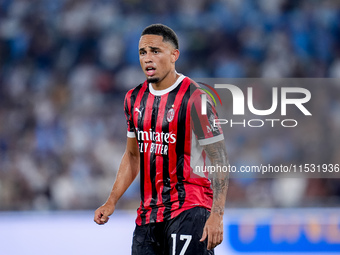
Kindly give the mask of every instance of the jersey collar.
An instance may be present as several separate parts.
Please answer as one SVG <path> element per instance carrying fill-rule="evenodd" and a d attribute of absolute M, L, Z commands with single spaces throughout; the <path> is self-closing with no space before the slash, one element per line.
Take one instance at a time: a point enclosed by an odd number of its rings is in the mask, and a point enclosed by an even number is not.
<path fill-rule="evenodd" d="M 176 88 L 183 80 L 186 77 L 182 74 L 180 74 L 180 75 L 174 84 L 167 88 L 163 90 L 155 90 L 152 86 L 150 82 L 149 85 L 149 89 L 150 93 L 154 95 L 155 96 L 160 96 L 164 95 L 169 92 Z"/>

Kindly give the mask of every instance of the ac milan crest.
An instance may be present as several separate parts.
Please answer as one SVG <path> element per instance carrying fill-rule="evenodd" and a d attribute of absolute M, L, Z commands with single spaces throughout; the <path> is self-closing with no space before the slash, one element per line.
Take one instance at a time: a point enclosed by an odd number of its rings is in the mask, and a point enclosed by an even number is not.
<path fill-rule="evenodd" d="M 167 116 L 167 121 L 170 122 L 174 119 L 175 112 L 173 108 L 172 108 L 168 111 Z"/>

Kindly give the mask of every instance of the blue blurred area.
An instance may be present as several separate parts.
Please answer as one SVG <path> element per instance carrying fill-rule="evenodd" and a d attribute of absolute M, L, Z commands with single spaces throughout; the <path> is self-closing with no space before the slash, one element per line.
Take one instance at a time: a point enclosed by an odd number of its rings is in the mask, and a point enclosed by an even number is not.
<path fill-rule="evenodd" d="M 262 211 L 250 210 L 246 213 L 241 211 L 237 218 L 231 214 L 231 219 L 225 227 L 227 234 L 228 245 L 234 250 L 241 253 L 251 253 L 266 254 L 270 253 L 287 254 L 338 254 L 340 251 L 340 225 L 339 210 L 332 210 L 328 209 L 320 210 L 312 209 L 306 210 L 264 210 Z"/>
<path fill-rule="evenodd" d="M 152 23 L 163 23 L 173 28 L 179 36 L 181 54 L 176 70 L 190 77 L 266 77 L 270 78 L 291 77 L 319 77 L 340 78 L 340 14 L 338 1 L 240 0 L 174 0 L 159 1 L 143 0 L 116 1 L 98 0 L 0 0 L 0 210 L 92 209 L 104 202 L 111 188 L 122 155 L 125 148 L 126 131 L 123 102 L 126 91 L 144 81 L 144 76 L 139 67 L 137 48 L 140 34 L 144 27 Z M 299 192 L 291 193 L 293 203 L 278 203 L 280 192 L 272 192 L 273 183 L 268 180 L 246 183 L 231 182 L 228 206 L 301 206 L 301 201 L 308 201 L 302 206 L 338 206 L 340 194 L 339 182 L 335 180 L 321 179 L 281 181 L 282 186 L 296 187 Z M 136 181 L 123 197 L 118 206 L 122 208 L 136 208 L 139 200 L 139 185 Z M 236 148 L 242 146 L 249 151 L 254 148 L 254 144 L 239 137 L 231 137 L 227 142 Z M 326 108 L 339 117 L 340 109 L 339 98 L 335 96 L 335 100 Z M 325 149 L 330 150 L 331 158 L 340 158 L 340 149 L 333 145 Z M 277 146 L 269 142 L 262 152 L 269 155 Z M 319 134 L 317 125 L 307 132 Z M 337 116 L 333 124 L 336 129 L 340 122 Z M 327 130 L 323 129 L 320 136 L 328 137 Z M 338 136 L 333 139 L 334 144 L 340 144 Z M 231 156 L 236 153 L 240 151 L 231 151 Z M 321 95 L 320 100 L 328 100 Z M 312 147 L 309 140 L 306 146 Z"/>

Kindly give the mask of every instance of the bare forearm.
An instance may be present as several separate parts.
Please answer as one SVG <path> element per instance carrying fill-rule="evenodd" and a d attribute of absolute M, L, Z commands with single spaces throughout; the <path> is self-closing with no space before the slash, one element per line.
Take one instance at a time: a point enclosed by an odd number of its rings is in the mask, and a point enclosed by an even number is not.
<path fill-rule="evenodd" d="M 227 193 L 228 187 L 229 177 L 229 173 L 221 171 L 219 172 L 215 172 L 212 177 L 213 199 L 212 212 L 220 215 L 224 215 L 224 210 Z M 218 142 L 210 145 L 206 145 L 204 148 L 213 166 L 220 166 L 218 167 L 228 166 L 228 160 L 225 145 L 223 140 Z"/>
<path fill-rule="evenodd" d="M 221 243 L 223 239 L 223 217 L 226 197 L 227 193 L 229 176 L 227 172 L 220 171 L 222 172 L 215 172 L 212 177 L 213 195 L 213 203 L 210 215 L 205 224 L 203 231 L 202 237 L 200 241 L 204 241 L 207 237 L 208 239 L 207 249 L 209 250 L 215 247 Z M 216 166 L 216 169 L 220 168 L 224 166 L 228 166 L 228 160 L 224 142 L 223 140 L 209 145 L 205 145 L 204 148 L 213 166 Z"/>
<path fill-rule="evenodd" d="M 212 212 L 222 215 L 224 214 L 225 203 L 227 194 L 228 184 L 228 175 L 229 174 L 221 172 L 223 173 L 215 173 L 214 177 L 213 178 L 213 191 L 214 195 L 213 199 Z"/>
<path fill-rule="evenodd" d="M 133 155 L 128 152 L 125 152 L 122 159 L 112 190 L 108 199 L 107 202 L 111 204 L 116 205 L 116 204 L 120 198 L 128 188 L 136 177 L 139 171 L 139 157 Z"/>
<path fill-rule="evenodd" d="M 97 224 L 102 225 L 108 222 L 110 216 L 114 212 L 116 204 L 120 198 L 131 184 L 137 175 L 139 171 L 139 157 L 138 146 L 134 138 L 127 138 L 127 145 L 126 150 L 121 161 L 117 175 L 111 192 L 109 197 L 106 202 L 106 203 L 101 206 L 95 211 L 94 220 Z"/>

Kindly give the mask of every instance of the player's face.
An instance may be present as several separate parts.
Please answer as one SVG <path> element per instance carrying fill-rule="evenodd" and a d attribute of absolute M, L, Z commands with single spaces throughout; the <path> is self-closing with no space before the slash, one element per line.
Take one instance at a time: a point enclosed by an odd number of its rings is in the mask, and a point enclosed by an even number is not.
<path fill-rule="evenodd" d="M 146 76 L 149 83 L 158 83 L 162 81 L 172 71 L 174 71 L 175 65 L 175 61 L 177 60 L 179 51 L 169 42 L 164 42 L 162 36 L 156 35 L 144 35 L 140 38 L 139 45 L 139 56 L 140 62 L 142 69 Z"/>

